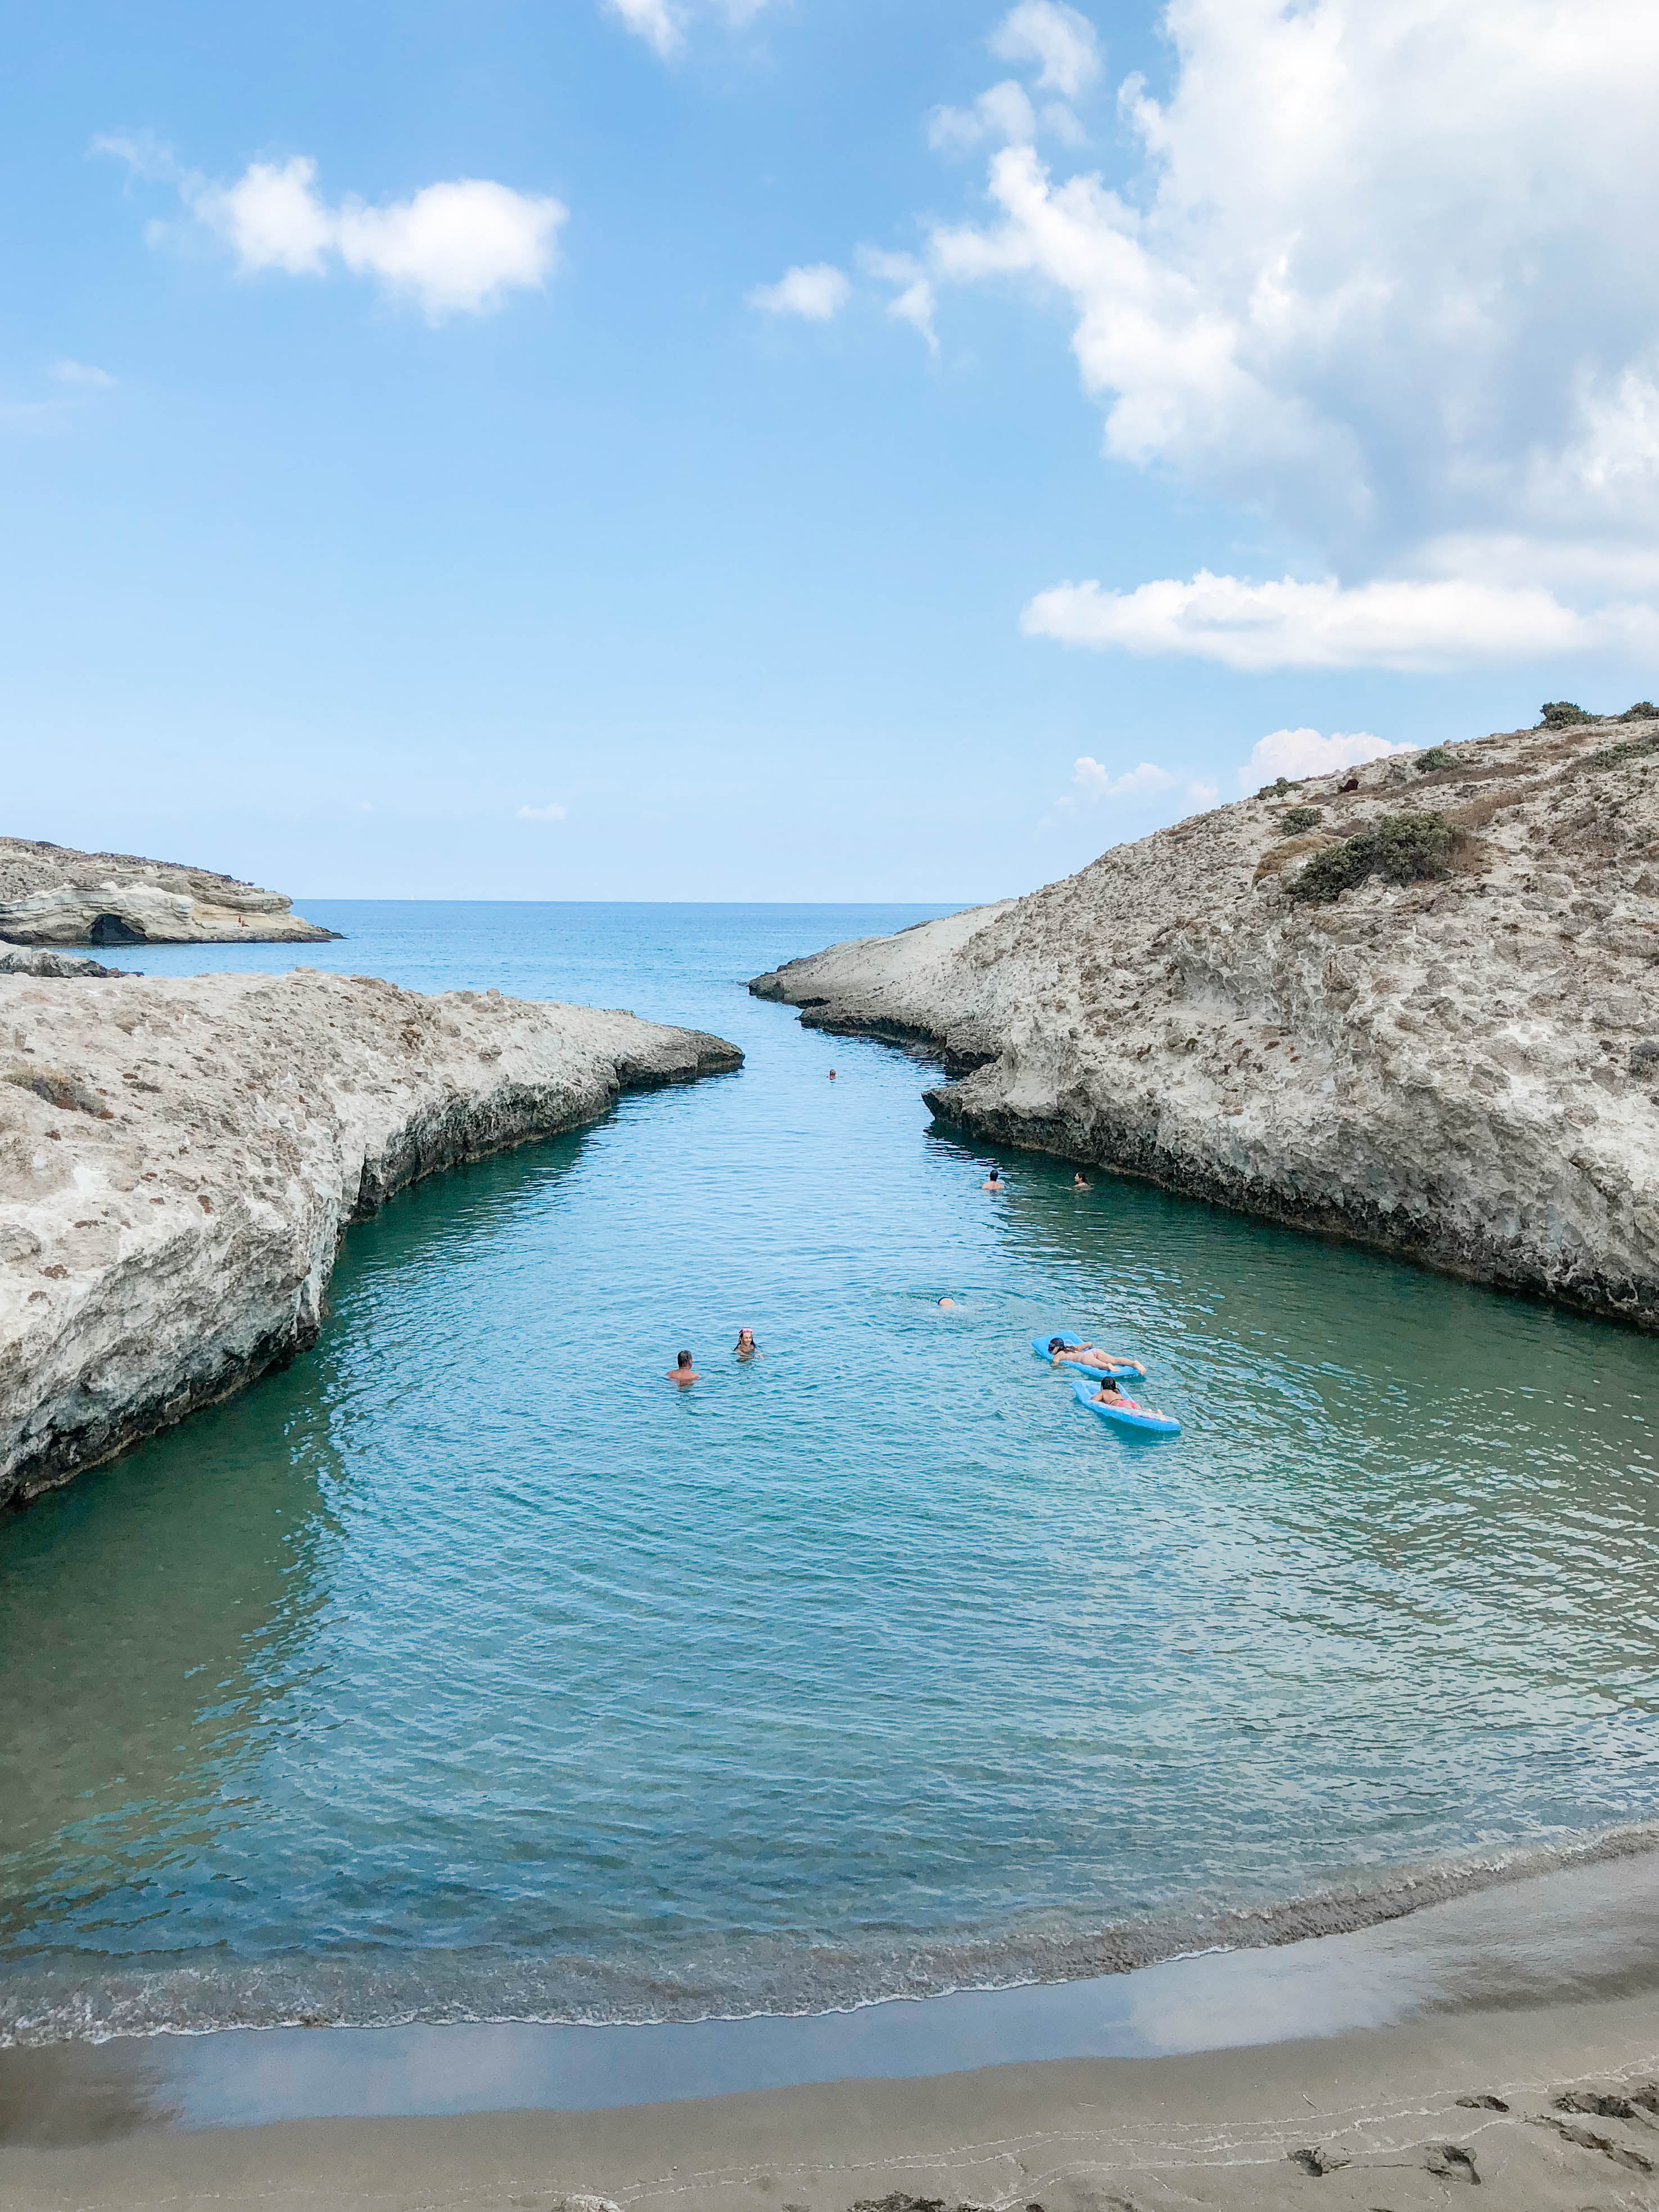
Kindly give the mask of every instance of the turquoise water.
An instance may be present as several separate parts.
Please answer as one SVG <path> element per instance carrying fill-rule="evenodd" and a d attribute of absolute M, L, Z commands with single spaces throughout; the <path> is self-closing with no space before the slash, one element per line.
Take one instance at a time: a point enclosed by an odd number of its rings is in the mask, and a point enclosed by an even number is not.
<path fill-rule="evenodd" d="M 1104 1177 L 1081 1196 L 1060 1164 L 1006 1153 L 1006 1199 L 981 1194 L 985 1156 L 930 1130 L 919 1062 L 875 1043 L 818 1036 L 741 989 L 745 976 L 837 937 L 903 926 L 921 909 L 376 907 L 312 903 L 349 939 L 303 954 L 313 966 L 617 1005 L 717 1030 L 750 1055 L 742 1074 L 625 1101 L 603 1125 L 420 1185 L 346 1240 L 320 1344 L 246 1393 L 0 1525 L 0 2024 L 25 2037 L 283 2019 L 691 2017 L 1073 1973 L 1310 1923 L 1291 1901 L 1337 1887 L 1361 1919 L 1462 1863 L 1554 1851 L 1659 1814 L 1659 1498 L 1652 1425 L 1659 1345 Z M 1032 1333 L 1067 1324 L 1142 1358 L 1182 1437 L 1149 1443 L 1100 1424 L 1030 1356 Z M 280 947 L 136 954 L 149 973 L 294 963 Z M 662 1376 L 683 1345 L 708 1379 L 683 1397 Z M 729 1356 L 743 1323 L 766 1352 L 748 1368 Z"/>

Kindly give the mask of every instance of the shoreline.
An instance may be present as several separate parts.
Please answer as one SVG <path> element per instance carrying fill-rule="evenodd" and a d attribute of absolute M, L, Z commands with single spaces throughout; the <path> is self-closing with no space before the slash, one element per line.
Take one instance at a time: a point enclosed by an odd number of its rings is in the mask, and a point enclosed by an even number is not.
<path fill-rule="evenodd" d="M 94 2212 L 253 2203 L 267 2212 L 369 2203 L 386 2212 L 511 2203 L 547 2212 L 601 2212 L 601 2205 L 843 2212 L 897 2197 L 892 2212 L 937 2203 L 1072 2211 L 1281 2206 L 1317 2185 L 1320 2202 L 1364 2212 L 1445 2204 L 1451 2186 L 1493 2180 L 1516 2212 L 1653 2202 L 1642 2190 L 1659 2165 L 1659 1858 L 1576 1869 L 1441 1905 L 1355 1936 L 1320 1937 L 1277 1951 L 1212 1954 L 1066 1989 L 889 2004 L 793 2024 L 764 2021 L 674 2027 L 244 2031 L 0 2053 L 0 2205 L 9 2212 Z M 799 2063 L 803 2035 L 820 2046 L 809 2069 Z"/>
<path fill-rule="evenodd" d="M 504 2109 L 572 2111 L 766 2092 L 836 2081 L 918 2079 L 1003 2065 L 1159 2059 L 1394 2029 L 1425 2018 L 1650 1999 L 1659 2033 L 1659 1850 L 1533 1874 L 1352 1930 L 1254 1948 L 1214 1948 L 1102 1977 L 871 2001 L 818 2013 L 754 2013 L 683 2021 L 541 2021 L 511 2019 L 167 2029 L 0 2048 L 0 2143 L 27 2139 L 43 2113 L 71 2133 L 116 2099 L 134 2127 L 250 2127 L 308 2118 L 410 2118 Z"/>
<path fill-rule="evenodd" d="M 1151 1916 L 1064 1936 L 1019 1930 L 998 1940 L 914 1936 L 906 1949 L 861 1956 L 842 1947 L 775 1937 L 756 1943 L 742 1983 L 703 1960 L 596 1960 L 580 1954 L 426 1951 L 269 1959 L 219 1969 L 202 2014 L 209 1974 L 195 1954 L 108 1954 L 92 1973 L 80 1953 L 6 1973 L 0 1961 L 0 2068 L 9 2053 L 173 2037 L 453 2033 L 476 2029 L 576 2035 L 770 2029 L 818 2047 L 824 2023 L 897 2007 L 940 2024 L 940 2005 L 1043 2014 L 1034 2032 L 1046 2049 L 1074 1990 L 1143 1986 L 1141 1978 L 1202 1959 L 1318 1955 L 1308 1947 L 1372 1937 L 1458 1906 L 1489 1929 L 1502 1917 L 1504 1895 L 1516 1889 L 1544 1897 L 1557 1879 L 1606 1869 L 1616 1886 L 1625 1869 L 1634 1893 L 1659 1893 L 1659 1821 L 1622 1824 L 1567 1844 L 1522 1847 L 1379 1870 L 1373 1882 L 1302 1891 L 1280 1899 Z M 848 2049 L 869 2039 L 849 2031 Z"/>

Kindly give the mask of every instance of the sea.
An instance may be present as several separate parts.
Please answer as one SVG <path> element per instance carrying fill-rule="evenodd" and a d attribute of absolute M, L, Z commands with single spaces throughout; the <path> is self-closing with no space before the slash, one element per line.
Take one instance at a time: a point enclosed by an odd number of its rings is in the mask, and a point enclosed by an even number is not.
<path fill-rule="evenodd" d="M 932 1062 L 886 1044 L 813 1033 L 744 985 L 785 959 L 946 910 L 910 907 L 386 903 L 303 901 L 342 939 L 317 947 L 142 948 L 117 958 L 154 975 L 298 966 L 612 1006 L 716 1031 L 744 1049 L 741 1073 L 625 1098 L 596 1126 L 431 1178 L 347 1234 L 317 1346 L 251 1389 L 0 1522 L 0 2040 L 23 2043 L 295 2022 L 674 2021 L 830 2013 L 885 1998 L 1047 1983 L 1367 1923 L 1526 1871 L 1647 1849 L 1659 1821 L 1659 1345 L 1632 1333 L 1098 1173 L 1079 1192 L 1067 1163 L 968 1145 L 930 1121 Z M 1029 1341 L 1062 1328 L 1141 1360 L 1178 1438 L 1126 1434 L 1082 1408 Z M 704 1380 L 681 1394 L 665 1375 L 684 1347 Z"/>

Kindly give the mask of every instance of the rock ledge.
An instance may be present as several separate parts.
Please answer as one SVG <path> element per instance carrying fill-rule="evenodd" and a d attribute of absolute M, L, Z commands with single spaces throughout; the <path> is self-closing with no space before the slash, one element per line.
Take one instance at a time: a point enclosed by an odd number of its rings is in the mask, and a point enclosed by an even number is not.
<path fill-rule="evenodd" d="M 722 1039 L 610 1012 L 464 992 L 424 998 L 381 981 L 299 971 L 165 981 L 0 976 L 0 1504 L 21 1501 L 233 1391 L 314 1340 L 341 1232 L 416 1176 L 598 1118 L 623 1091 L 737 1069 L 743 1055 Z"/>
<path fill-rule="evenodd" d="M 932 1043 L 959 1079 L 926 1093 L 936 1117 L 969 1133 L 1104 1166 L 1292 1225 L 1342 1233 L 1446 1272 L 1542 1294 L 1589 1311 L 1659 1328 L 1659 715 L 1645 703 L 1616 725 L 1582 718 L 1430 751 L 1270 790 L 1109 852 L 1085 870 L 1024 898 L 821 952 L 750 982 L 756 994 L 797 1005 L 808 1024 Z M 1361 869 L 1400 853 L 1432 872 L 1402 883 Z"/>

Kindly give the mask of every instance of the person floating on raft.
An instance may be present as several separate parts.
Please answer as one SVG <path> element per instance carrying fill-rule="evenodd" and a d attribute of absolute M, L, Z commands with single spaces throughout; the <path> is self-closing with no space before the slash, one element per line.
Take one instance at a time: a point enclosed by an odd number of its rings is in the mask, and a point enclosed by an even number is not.
<path fill-rule="evenodd" d="M 1146 1370 L 1141 1362 L 1109 1354 L 1092 1344 L 1078 1344 L 1057 1334 L 1048 1340 L 1048 1349 L 1052 1366 L 1073 1365 L 1109 1376 L 1131 1372 L 1145 1378 Z"/>
<path fill-rule="evenodd" d="M 1104 1407 L 1147 1414 L 1158 1420 L 1170 1419 L 1158 1409 L 1146 1407 L 1120 1389 L 1114 1377 L 1109 1374 L 1103 1379 L 1100 1389 L 1093 1394 L 1091 1402 Z"/>

